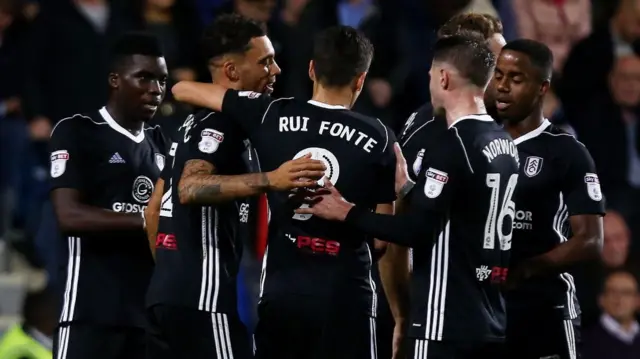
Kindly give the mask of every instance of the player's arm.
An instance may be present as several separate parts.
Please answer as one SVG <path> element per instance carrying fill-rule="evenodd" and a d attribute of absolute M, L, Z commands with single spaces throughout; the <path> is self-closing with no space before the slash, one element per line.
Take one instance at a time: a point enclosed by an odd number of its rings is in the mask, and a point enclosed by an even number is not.
<path fill-rule="evenodd" d="M 254 92 L 248 91 L 239 91 L 228 89 L 219 85 L 210 83 L 201 83 L 189 81 L 181 81 L 172 87 L 172 93 L 176 100 L 190 104 L 194 106 L 206 108 L 223 113 L 234 119 L 248 133 L 250 138 L 254 132 L 262 123 L 263 117 L 269 106 L 273 101 L 271 97 Z"/>
<path fill-rule="evenodd" d="M 65 232 L 75 232 L 143 229 L 143 219 L 140 214 L 122 213 L 115 212 L 98 207 L 85 204 L 83 196 L 84 186 L 86 182 L 85 176 L 91 176 L 96 174 L 82 172 L 82 165 L 84 161 L 84 156 L 80 145 L 84 139 L 78 138 L 76 131 L 72 126 L 75 120 L 71 119 L 60 123 L 52 132 L 50 144 L 51 152 L 51 181 L 52 185 L 51 198 L 61 230 Z"/>
<path fill-rule="evenodd" d="M 566 157 L 570 159 L 563 177 L 564 181 L 562 192 L 563 197 L 568 209 L 572 236 L 552 250 L 548 252 L 524 262 L 521 268 L 517 268 L 517 274 L 526 278 L 528 277 L 563 271 L 577 263 L 598 258 L 603 242 L 603 216 L 605 212 L 604 201 L 600 188 L 599 182 L 594 163 L 586 148 L 577 142 L 573 142 L 571 148 L 566 151 Z"/>
<path fill-rule="evenodd" d="M 156 245 L 155 243 L 158 230 L 160 211 L 164 186 L 164 180 L 160 177 L 156 183 L 153 193 L 144 212 L 144 222 L 150 249 L 153 257 L 155 260 L 155 253 Z"/>
<path fill-rule="evenodd" d="M 376 260 L 384 256 L 388 247 L 388 243 L 374 238 L 374 251 L 373 255 Z M 379 203 L 376 207 L 375 212 L 381 214 L 386 214 L 393 215 L 395 212 L 394 203 Z"/>
<path fill-rule="evenodd" d="M 297 159 L 288 161 L 272 172 L 251 173 L 240 175 L 218 175 L 213 164 L 204 160 L 190 160 L 186 162 L 179 184 L 178 191 L 181 204 L 208 204 L 227 201 L 261 194 L 271 190 L 283 191 L 305 187 L 315 187 L 318 179 L 324 175 L 325 167 L 321 161 L 311 159 L 310 154 Z"/>

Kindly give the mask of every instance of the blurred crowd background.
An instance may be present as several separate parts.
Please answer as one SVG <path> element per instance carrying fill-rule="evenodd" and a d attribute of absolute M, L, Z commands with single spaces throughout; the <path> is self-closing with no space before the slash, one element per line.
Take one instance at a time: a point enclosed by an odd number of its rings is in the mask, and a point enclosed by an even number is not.
<path fill-rule="evenodd" d="M 553 90 L 545 100 L 545 115 L 554 123 L 572 133 L 587 146 L 596 163 L 609 210 L 604 220 L 605 241 L 600 262 L 575 268 L 574 275 L 582 307 L 588 347 L 585 358 L 640 358 L 640 335 L 635 317 L 639 304 L 637 276 L 640 266 L 640 0 L 230 0 L 0 0 L 0 332 L 25 321 L 47 334 L 55 323 L 49 294 L 61 285 L 57 267 L 66 262 L 65 244 L 59 239 L 48 192 L 49 157 L 47 143 L 52 126 L 65 117 L 105 105 L 110 45 L 119 34 L 131 30 L 146 30 L 156 35 L 162 42 L 170 72 L 169 86 L 178 81 L 196 79 L 208 81 L 208 74 L 198 51 L 201 30 L 219 14 L 234 12 L 265 22 L 283 72 L 277 80 L 275 95 L 308 97 L 312 93 L 307 71 L 314 33 L 328 26 L 340 24 L 358 27 L 372 40 L 376 51 L 363 94 L 355 110 L 378 117 L 397 131 L 411 112 L 428 99 L 428 70 L 437 28 L 455 14 L 463 12 L 489 13 L 502 19 L 506 39 L 531 38 L 549 45 L 555 56 Z M 253 320 L 252 309 L 261 251 L 247 245 L 243 280 L 245 292 L 240 310 L 249 323 Z M 191 109 L 173 101 L 169 92 L 155 120 L 169 130 L 178 126 Z M 4 358 L 0 340 L 0 359 Z"/>

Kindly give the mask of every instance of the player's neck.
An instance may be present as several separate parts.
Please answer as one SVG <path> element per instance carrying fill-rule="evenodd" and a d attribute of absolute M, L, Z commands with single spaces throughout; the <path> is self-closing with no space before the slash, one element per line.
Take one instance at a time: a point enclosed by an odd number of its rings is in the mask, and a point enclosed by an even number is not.
<path fill-rule="evenodd" d="M 329 105 L 334 106 L 341 106 L 345 107 L 349 109 L 352 107 L 354 94 L 347 88 L 341 89 L 328 89 L 321 86 L 315 86 L 314 92 L 312 98 L 312 100 Z"/>
<path fill-rule="evenodd" d="M 541 109 L 536 109 L 526 118 L 518 123 L 512 124 L 507 121 L 504 122 L 504 127 L 514 140 L 515 139 L 528 133 L 536 129 L 541 126 L 545 119 Z"/>
<path fill-rule="evenodd" d="M 119 125 L 133 134 L 136 135 L 142 130 L 143 121 L 135 118 L 131 116 L 127 116 L 124 110 L 119 109 L 113 102 L 109 102 L 106 107 L 107 111 L 111 116 Z"/>
<path fill-rule="evenodd" d="M 464 94 L 461 96 L 456 96 L 451 98 L 452 105 L 446 107 L 445 105 L 447 122 L 449 126 L 459 119 L 471 115 L 486 114 L 486 109 L 482 95 Z"/>

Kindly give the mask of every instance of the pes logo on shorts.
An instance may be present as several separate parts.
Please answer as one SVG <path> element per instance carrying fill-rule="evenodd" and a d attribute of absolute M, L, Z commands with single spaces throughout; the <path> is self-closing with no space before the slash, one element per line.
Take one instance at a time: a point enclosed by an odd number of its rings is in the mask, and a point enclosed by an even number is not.
<path fill-rule="evenodd" d="M 134 181 L 133 185 L 132 194 L 133 198 L 140 203 L 146 204 L 150 199 L 153 192 L 154 186 L 153 182 L 147 177 L 142 175 L 137 177 Z"/>

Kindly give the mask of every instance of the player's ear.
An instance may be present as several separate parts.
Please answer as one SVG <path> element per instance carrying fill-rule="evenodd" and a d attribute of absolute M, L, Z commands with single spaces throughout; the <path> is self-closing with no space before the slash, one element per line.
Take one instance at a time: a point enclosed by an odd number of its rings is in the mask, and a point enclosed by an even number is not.
<path fill-rule="evenodd" d="M 119 86 L 119 76 L 118 74 L 114 72 L 110 72 L 108 78 L 109 87 L 112 89 L 117 89 Z"/>
<path fill-rule="evenodd" d="M 363 72 L 357 77 L 355 82 L 355 86 L 354 90 L 357 92 L 361 92 L 364 86 L 365 81 L 367 74 L 367 72 Z"/>
<path fill-rule="evenodd" d="M 225 60 L 222 65 L 222 68 L 225 75 L 230 81 L 235 82 L 239 81 L 240 79 L 240 71 L 237 64 L 233 61 L 227 60 Z"/>
<path fill-rule="evenodd" d="M 449 88 L 450 84 L 450 78 L 449 74 L 445 69 L 441 68 L 439 72 L 440 78 L 440 85 L 442 89 L 446 90 Z"/>
<path fill-rule="evenodd" d="M 544 81 L 540 87 L 540 91 L 539 95 L 541 96 L 545 96 L 550 89 L 550 85 L 551 85 L 550 81 L 546 80 L 547 81 Z"/>
<path fill-rule="evenodd" d="M 309 65 L 308 74 L 311 81 L 316 82 L 315 67 L 314 61 L 312 60 L 310 60 Z"/>

